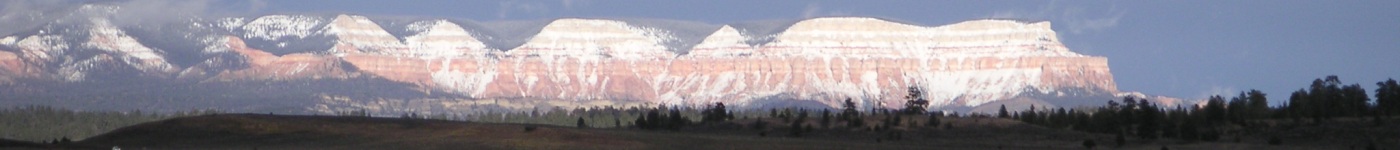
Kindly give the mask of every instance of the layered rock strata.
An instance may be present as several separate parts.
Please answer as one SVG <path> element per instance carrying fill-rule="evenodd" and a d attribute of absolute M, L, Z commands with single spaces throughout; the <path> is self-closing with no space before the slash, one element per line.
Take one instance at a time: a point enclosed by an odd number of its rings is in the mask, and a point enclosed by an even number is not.
<path fill-rule="evenodd" d="M 365 72 L 398 81 L 415 83 L 481 98 L 530 98 L 576 100 L 613 99 L 640 100 L 666 104 L 704 104 L 718 102 L 743 104 L 762 99 L 788 99 L 815 100 L 831 106 L 846 98 L 854 98 L 867 105 L 902 106 L 906 87 L 923 87 L 934 106 L 974 106 L 996 100 L 1011 98 L 1029 92 L 1053 93 L 1060 89 L 1076 89 L 1109 94 L 1117 92 L 1105 58 L 1080 55 L 1070 51 L 1061 44 L 1047 22 L 1030 23 L 1001 20 L 981 20 L 936 27 L 926 27 L 895 23 L 871 18 L 820 18 L 797 22 L 768 43 L 753 45 L 744 43 L 750 38 L 727 26 L 721 27 L 685 55 L 669 53 L 661 43 L 667 38 L 665 32 L 608 20 L 560 19 L 551 23 L 524 45 L 507 51 L 493 51 L 479 47 L 457 48 L 460 52 L 474 54 L 499 53 L 495 55 L 465 55 L 433 58 L 405 57 L 382 53 L 367 53 L 392 47 L 351 46 L 341 50 L 367 52 L 349 54 L 343 58 Z M 459 36 L 452 40 L 467 45 L 483 45 L 469 37 Z M 438 30 L 464 31 L 448 26 Z"/>
<path fill-rule="evenodd" d="M 1105 58 L 1074 53 L 1062 44 L 1048 22 L 1028 22 L 1005 20 L 975 20 L 940 26 L 909 25 L 875 18 L 847 17 L 808 19 L 785 25 L 777 32 L 763 35 L 730 25 L 717 26 L 704 40 L 686 44 L 676 30 L 607 19 L 557 19 L 544 25 L 521 45 L 502 49 L 491 48 L 505 38 L 481 32 L 492 30 L 445 20 L 425 20 L 409 22 L 400 29 L 387 29 L 368 17 L 349 15 L 324 16 L 274 15 L 251 18 L 227 18 L 204 22 L 194 21 L 192 28 L 215 31 L 206 35 L 186 34 L 207 44 L 201 53 L 205 60 L 192 66 L 179 66 L 168 62 L 167 53 L 176 50 L 151 48 L 101 17 L 77 18 L 90 23 L 81 26 L 53 25 L 28 35 L 5 35 L 0 44 L 0 83 L 31 79 L 77 82 L 92 78 L 94 70 L 114 70 L 159 78 L 178 78 L 221 82 L 347 78 L 363 75 L 415 85 L 425 91 L 445 91 L 478 99 L 540 99 L 574 101 L 620 100 L 679 105 L 697 105 L 722 102 L 734 105 L 750 105 L 772 100 L 808 100 L 836 108 L 844 99 L 853 99 L 863 107 L 902 107 L 907 87 L 921 87 L 934 107 L 974 107 L 996 101 L 1034 95 L 1113 95 L 1118 93 Z M 93 11 L 106 9 L 94 6 Z"/>

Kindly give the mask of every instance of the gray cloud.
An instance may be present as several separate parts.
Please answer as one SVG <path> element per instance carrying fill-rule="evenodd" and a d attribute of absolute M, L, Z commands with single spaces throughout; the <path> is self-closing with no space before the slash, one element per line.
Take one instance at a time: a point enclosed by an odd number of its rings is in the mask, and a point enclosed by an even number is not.
<path fill-rule="evenodd" d="M 1097 10 L 1092 10 L 1082 6 L 1074 5 L 1070 5 L 1066 6 L 1055 1 L 1050 1 L 1048 5 L 1030 10 L 1012 10 L 1000 11 L 993 13 L 988 17 L 993 18 L 1040 19 L 1054 21 L 1058 24 L 1063 24 L 1069 29 L 1070 33 L 1078 34 L 1088 32 L 1094 32 L 1106 30 L 1117 26 L 1120 19 L 1126 15 L 1126 11 L 1111 7 L 1107 9 Z"/>
<path fill-rule="evenodd" d="M 524 13 L 534 15 L 539 15 L 544 14 L 549 12 L 549 7 L 544 4 L 537 1 L 518 1 L 512 0 L 510 1 L 504 1 L 499 3 L 497 15 L 498 18 L 505 18 L 509 16 L 513 13 Z"/>
<path fill-rule="evenodd" d="M 585 0 L 561 0 L 561 5 L 565 8 L 563 9 L 568 10 L 572 11 L 575 7 L 586 7 L 588 6 L 590 2 Z"/>
<path fill-rule="evenodd" d="M 184 21 L 194 18 L 210 15 L 212 6 L 216 5 L 215 1 L 209 0 L 181 0 L 177 1 L 157 0 L 135 0 L 113 1 L 91 0 L 69 1 L 34 0 L 12 0 L 0 2 L 0 27 L 0 35 L 12 35 L 17 33 L 31 30 L 67 17 L 107 17 L 114 25 L 121 26 L 157 26 Z M 259 11 L 267 5 L 264 0 L 247 1 L 248 9 L 223 7 L 223 13 L 242 13 Z M 101 5 L 118 7 L 114 12 L 96 11 L 92 12 L 74 11 L 85 5 Z M 73 13 L 87 13 L 85 14 L 72 14 Z M 81 18 L 68 18 L 72 19 L 83 19 Z"/>
<path fill-rule="evenodd" d="M 821 10 L 821 7 L 816 3 L 809 3 L 803 10 L 801 14 L 803 19 L 804 18 L 809 18 L 818 17 L 818 16 Z"/>
<path fill-rule="evenodd" d="M 0 36 L 5 36 L 13 34 L 40 26 L 54 19 L 56 15 L 51 15 L 66 12 L 64 11 L 70 10 L 72 5 L 70 1 L 37 1 L 13 0 L 0 3 Z"/>
<path fill-rule="evenodd" d="M 142 25 L 158 25 L 187 20 L 196 17 L 207 15 L 207 10 L 213 1 L 206 0 L 184 0 L 178 1 L 156 0 L 132 0 L 113 4 L 121 8 L 114 14 L 110 14 L 113 22 L 119 26 Z"/>

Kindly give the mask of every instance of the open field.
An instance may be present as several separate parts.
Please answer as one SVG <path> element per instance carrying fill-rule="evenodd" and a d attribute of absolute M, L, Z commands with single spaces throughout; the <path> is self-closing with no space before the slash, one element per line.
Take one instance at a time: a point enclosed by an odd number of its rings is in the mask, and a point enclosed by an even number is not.
<path fill-rule="evenodd" d="M 1234 137 L 1226 136 L 1224 142 L 1189 142 L 1174 140 L 1141 140 L 1130 137 L 1125 146 L 1117 148 L 1113 135 L 1095 134 L 1028 125 L 1012 120 L 989 118 L 947 118 L 943 126 L 895 126 L 887 130 L 846 128 L 814 129 L 798 137 L 792 136 L 784 125 L 773 125 L 762 130 L 747 126 L 756 120 L 737 120 L 719 124 L 696 125 L 676 131 L 658 130 L 583 128 L 540 125 L 484 123 L 412 119 L 322 116 L 298 116 L 251 114 L 222 114 L 170 119 L 131 126 L 73 143 L 52 145 L 7 141 L 5 146 L 39 148 L 110 148 L 114 146 L 129 149 L 147 148 L 152 149 L 929 149 L 1086 149 L 1081 144 L 1086 139 L 1094 140 L 1099 148 L 1128 149 L 1159 149 L 1164 146 L 1174 149 L 1343 149 L 1362 146 L 1357 144 L 1337 141 L 1351 139 L 1347 136 L 1359 132 L 1386 133 L 1366 130 L 1380 130 L 1384 128 L 1329 129 L 1335 132 L 1349 135 L 1300 135 L 1305 134 L 1319 134 L 1316 128 L 1339 128 L 1335 127 L 1298 127 L 1282 133 L 1274 133 L 1290 143 L 1280 146 L 1266 145 L 1261 135 L 1240 137 L 1241 143 L 1233 142 Z M 1380 141 L 1384 149 L 1394 149 L 1396 141 Z M 769 119 L 763 121 L 778 122 L 782 120 Z M 1319 140 L 1319 142 L 1301 142 L 1308 140 Z M 1393 136 L 1381 139 L 1394 140 Z"/>

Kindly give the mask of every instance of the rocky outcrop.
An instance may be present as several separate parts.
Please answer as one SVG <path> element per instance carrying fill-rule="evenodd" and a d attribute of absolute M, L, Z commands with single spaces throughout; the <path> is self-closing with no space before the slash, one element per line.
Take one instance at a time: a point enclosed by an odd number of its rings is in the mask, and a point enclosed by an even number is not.
<path fill-rule="evenodd" d="M 29 67 L 15 54 L 11 52 L 0 50 L 0 84 L 13 82 L 17 78 L 33 77 L 28 72 Z"/>
<path fill-rule="evenodd" d="M 236 37 L 225 37 L 226 41 L 226 46 L 244 59 L 247 67 L 228 70 L 219 73 L 208 80 L 223 81 L 241 81 L 310 79 L 333 78 L 347 78 L 355 75 L 353 66 L 347 66 L 339 59 L 331 56 L 310 54 L 290 54 L 281 56 L 277 56 L 267 52 L 247 47 L 243 40 Z"/>

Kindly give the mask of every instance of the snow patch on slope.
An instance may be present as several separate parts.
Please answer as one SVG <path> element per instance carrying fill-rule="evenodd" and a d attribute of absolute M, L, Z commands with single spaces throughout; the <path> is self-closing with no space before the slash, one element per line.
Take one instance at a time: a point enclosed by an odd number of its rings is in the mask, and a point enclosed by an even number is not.
<path fill-rule="evenodd" d="M 245 32 L 243 38 L 255 38 L 265 40 L 276 40 L 285 37 L 290 37 L 303 38 L 315 34 L 317 27 L 323 23 L 323 19 L 318 17 L 301 15 L 270 15 L 259 17 L 243 25 L 241 29 Z M 241 19 L 235 21 L 241 23 Z M 238 24 L 236 23 L 226 23 L 229 24 Z"/>
<path fill-rule="evenodd" d="M 451 22 L 444 20 L 434 20 L 430 21 L 423 21 L 410 24 L 405 28 L 412 34 L 404 38 L 404 43 L 409 47 L 410 55 L 429 58 L 461 56 L 464 55 L 481 56 L 488 52 L 486 45 L 460 26 Z"/>
<path fill-rule="evenodd" d="M 523 57 L 568 57 L 591 60 L 596 60 L 604 58 L 621 59 L 658 59 L 671 57 L 675 54 L 665 50 L 666 48 L 662 42 L 677 39 L 667 31 L 651 28 L 644 28 L 631 26 L 619 21 L 580 19 L 558 19 L 546 26 L 527 43 L 508 52 L 511 55 Z"/>

